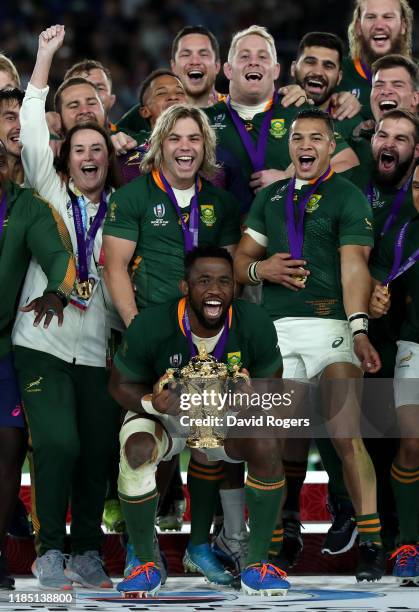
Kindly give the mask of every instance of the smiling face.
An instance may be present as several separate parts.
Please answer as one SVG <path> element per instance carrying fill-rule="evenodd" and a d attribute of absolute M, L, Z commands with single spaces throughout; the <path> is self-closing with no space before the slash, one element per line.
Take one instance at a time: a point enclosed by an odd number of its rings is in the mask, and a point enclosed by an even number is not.
<path fill-rule="evenodd" d="M 342 77 L 342 73 L 340 69 L 339 55 L 336 50 L 318 46 L 305 47 L 302 54 L 297 61 L 292 64 L 291 73 L 295 78 L 296 82 L 305 90 L 309 98 L 313 99 L 316 105 L 321 105 L 327 101 L 339 83 Z"/>
<path fill-rule="evenodd" d="M 363 51 L 367 59 L 370 61 L 391 53 L 396 53 L 400 52 L 400 44 L 401 38 L 406 32 L 406 27 L 403 19 L 399 0 L 365 0 L 362 4 L 360 18 L 356 24 L 356 32 L 360 39 Z"/>
<path fill-rule="evenodd" d="M 171 68 L 176 75 L 180 78 L 187 94 L 191 99 L 198 98 L 204 95 L 209 95 L 215 86 L 216 77 L 220 69 L 220 62 L 216 60 L 216 57 L 210 41 L 209 37 L 202 34 L 195 33 L 186 35 L 179 39 L 178 46 L 174 60 L 171 61 Z"/>
<path fill-rule="evenodd" d="M 4 70 L 0 70 L 0 90 L 7 89 L 19 88 L 19 85 L 13 77 L 9 72 Z"/>
<path fill-rule="evenodd" d="M 378 128 L 371 141 L 376 177 L 381 184 L 396 185 L 400 182 L 409 170 L 412 164 L 415 154 L 415 149 L 419 155 L 419 146 L 415 146 L 415 128 L 411 121 L 405 118 L 385 118 L 379 123 Z"/>
<path fill-rule="evenodd" d="M 211 257 L 203 257 L 196 260 L 191 269 L 188 281 L 182 281 L 181 286 L 183 293 L 188 296 L 188 301 L 191 314 L 191 326 L 193 331 L 199 335 L 199 330 L 194 329 L 194 320 L 206 330 L 220 330 L 223 324 L 233 298 L 234 290 L 233 270 L 231 265 L 226 259 Z"/>
<path fill-rule="evenodd" d="M 144 104 L 140 110 L 141 116 L 149 120 L 152 128 L 157 119 L 164 110 L 176 104 L 182 104 L 186 103 L 186 94 L 183 86 L 181 82 L 178 78 L 167 74 L 156 77 L 150 84 L 144 95 Z"/>
<path fill-rule="evenodd" d="M 61 116 L 64 128 L 68 131 L 72 127 L 77 124 L 84 123 L 88 121 L 96 121 L 100 126 L 104 126 L 105 120 L 105 114 L 103 106 L 98 94 L 93 86 L 86 84 L 76 84 L 68 87 L 61 92 Z"/>
<path fill-rule="evenodd" d="M 387 111 L 397 108 L 402 108 L 415 113 L 417 104 L 419 103 L 419 92 L 415 91 L 411 77 L 406 69 L 400 66 L 389 68 L 383 68 L 377 71 L 374 77 L 371 92 L 370 101 L 373 114 L 376 121 L 380 120 Z"/>
<path fill-rule="evenodd" d="M 20 107 L 20 103 L 16 100 L 4 100 L 0 105 L 0 140 L 2 140 L 6 148 L 8 154 L 20 158 L 22 147 L 19 140 L 20 134 L 20 121 L 19 117 Z"/>
<path fill-rule="evenodd" d="M 87 71 L 83 71 L 79 73 L 75 73 L 71 76 L 79 76 L 84 78 L 95 86 L 101 100 L 106 115 L 107 117 L 115 102 L 116 96 L 112 94 L 111 90 L 112 88 L 111 83 L 102 69 L 96 68 Z"/>
<path fill-rule="evenodd" d="M 233 100 L 241 104 L 256 105 L 268 100 L 274 94 L 274 81 L 278 78 L 280 70 L 279 64 L 274 61 L 271 49 L 266 39 L 256 34 L 250 34 L 239 39 L 231 62 L 224 63 L 224 72 L 230 83 L 230 94 Z"/>
<path fill-rule="evenodd" d="M 296 177 L 305 180 L 310 180 L 318 177 L 322 175 L 330 164 L 330 159 L 335 149 L 336 144 L 330 133 L 326 124 L 323 120 L 315 118 L 304 118 L 302 119 L 296 119 L 291 126 L 289 148 L 290 156 L 295 168 Z"/>
<path fill-rule="evenodd" d="M 202 164 L 204 157 L 204 138 L 198 124 L 191 117 L 185 117 L 177 120 L 172 129 L 162 143 L 162 170 L 165 177 L 171 186 L 176 188 L 183 189 L 191 187 Z"/>
<path fill-rule="evenodd" d="M 85 195 L 90 198 L 91 196 L 101 192 L 105 184 L 109 165 L 109 157 L 106 143 L 102 135 L 94 129 L 80 129 L 72 135 L 70 150 L 68 169 L 69 176 L 72 178 L 77 188 Z"/>

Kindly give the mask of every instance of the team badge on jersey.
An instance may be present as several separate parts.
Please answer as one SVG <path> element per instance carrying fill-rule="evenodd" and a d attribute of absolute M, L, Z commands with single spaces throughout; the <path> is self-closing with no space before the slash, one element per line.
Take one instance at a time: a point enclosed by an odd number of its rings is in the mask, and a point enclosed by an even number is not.
<path fill-rule="evenodd" d="M 222 113 L 215 116 L 214 115 L 213 121 L 211 127 L 214 129 L 223 129 L 227 126 L 226 125 L 225 121 L 226 117 L 225 113 Z"/>
<path fill-rule="evenodd" d="M 366 230 L 367 229 L 372 231 L 373 227 L 372 223 L 368 218 L 364 218 L 366 226 Z"/>
<path fill-rule="evenodd" d="M 116 221 L 116 214 L 117 206 L 116 202 L 113 202 L 110 204 L 108 216 L 109 221 L 114 222 Z"/>
<path fill-rule="evenodd" d="M 271 119 L 270 133 L 274 138 L 279 139 L 283 137 L 287 132 L 287 128 L 285 126 L 285 119 Z"/>
<path fill-rule="evenodd" d="M 204 205 L 200 205 L 201 213 L 200 220 L 208 227 L 212 227 L 215 223 L 217 219 L 215 215 L 214 206 L 213 204 L 202 204 Z"/>
<path fill-rule="evenodd" d="M 317 194 L 314 194 L 310 199 L 306 206 L 306 209 L 305 209 L 307 213 L 311 213 L 318 209 L 319 207 L 322 196 Z"/>
<path fill-rule="evenodd" d="M 380 199 L 381 195 L 379 189 L 375 187 L 373 187 L 372 192 L 372 196 L 373 197 L 369 198 L 372 208 L 375 209 L 383 208 L 385 205 L 385 201 Z"/>
<path fill-rule="evenodd" d="M 227 365 L 229 369 L 232 369 L 236 367 L 241 368 L 242 366 L 241 353 L 242 352 L 238 351 L 236 352 L 232 352 L 227 354 Z"/>
<path fill-rule="evenodd" d="M 175 368 L 177 368 L 181 365 L 182 361 L 182 354 L 178 353 L 171 356 L 170 355 L 169 361 L 170 365 Z"/>

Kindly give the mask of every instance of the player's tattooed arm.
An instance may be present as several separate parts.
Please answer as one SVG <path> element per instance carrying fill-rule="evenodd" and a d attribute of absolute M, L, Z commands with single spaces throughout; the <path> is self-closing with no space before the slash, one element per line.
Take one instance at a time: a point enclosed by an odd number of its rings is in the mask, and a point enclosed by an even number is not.
<path fill-rule="evenodd" d="M 65 29 L 63 25 L 55 25 L 46 29 L 39 35 L 38 50 L 35 66 L 30 80 L 31 84 L 40 89 L 45 88 L 48 84 L 49 73 L 52 61 L 55 54 L 62 45 L 64 40 L 65 33 Z"/>

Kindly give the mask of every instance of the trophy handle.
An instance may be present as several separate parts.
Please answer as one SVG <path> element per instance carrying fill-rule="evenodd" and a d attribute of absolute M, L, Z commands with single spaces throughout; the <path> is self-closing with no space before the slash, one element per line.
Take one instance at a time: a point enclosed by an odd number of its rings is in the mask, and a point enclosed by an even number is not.
<path fill-rule="evenodd" d="M 174 381 L 175 380 L 174 375 L 174 370 L 172 369 L 168 369 L 161 379 L 159 380 L 158 387 L 158 393 L 159 393 L 164 389 L 168 387 L 169 383 Z"/>

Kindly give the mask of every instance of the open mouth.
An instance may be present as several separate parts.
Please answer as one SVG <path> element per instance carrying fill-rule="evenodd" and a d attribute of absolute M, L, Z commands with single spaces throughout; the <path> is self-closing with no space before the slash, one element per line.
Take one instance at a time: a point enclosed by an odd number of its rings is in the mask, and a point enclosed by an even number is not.
<path fill-rule="evenodd" d="M 381 100 L 379 103 L 379 109 L 384 112 L 385 112 L 389 111 L 397 107 L 397 102 L 394 100 Z"/>
<path fill-rule="evenodd" d="M 192 166 L 193 162 L 193 158 L 192 156 L 188 156 L 184 155 L 186 156 L 179 156 L 175 158 L 177 164 L 180 168 L 185 169 L 190 169 Z"/>
<path fill-rule="evenodd" d="M 98 166 L 97 166 L 94 164 L 85 164 L 81 169 L 84 175 L 87 176 L 96 176 L 98 171 Z"/>
<path fill-rule="evenodd" d="M 204 77 L 204 73 L 202 71 L 198 70 L 192 70 L 188 72 L 187 75 L 191 80 L 195 81 L 199 81 Z"/>
<path fill-rule="evenodd" d="M 298 158 L 300 165 L 301 169 L 304 171 L 310 171 L 312 168 L 315 161 L 315 156 L 303 155 Z"/>
<path fill-rule="evenodd" d="M 262 73 L 256 71 L 252 71 L 245 74 L 245 77 L 247 81 L 260 81 L 263 77 Z"/>
<path fill-rule="evenodd" d="M 396 154 L 389 151 L 382 151 L 380 155 L 380 167 L 386 171 L 390 171 L 394 170 L 397 164 L 398 160 L 397 156 Z"/>
<path fill-rule="evenodd" d="M 222 301 L 214 299 L 210 299 L 205 301 L 203 306 L 204 314 L 207 319 L 213 319 L 211 320 L 218 319 L 222 314 Z"/>
<path fill-rule="evenodd" d="M 11 136 L 10 136 L 9 140 L 15 144 L 20 144 L 20 134 L 18 133 L 19 134 L 15 134 Z"/>
<path fill-rule="evenodd" d="M 323 90 L 326 86 L 326 82 L 322 79 L 317 77 L 316 78 L 312 77 L 309 77 L 305 79 L 305 83 L 308 88 L 312 91 L 316 91 L 319 92 Z"/>
<path fill-rule="evenodd" d="M 376 34 L 372 36 L 372 40 L 379 46 L 382 46 L 388 41 L 389 37 L 387 34 Z"/>

